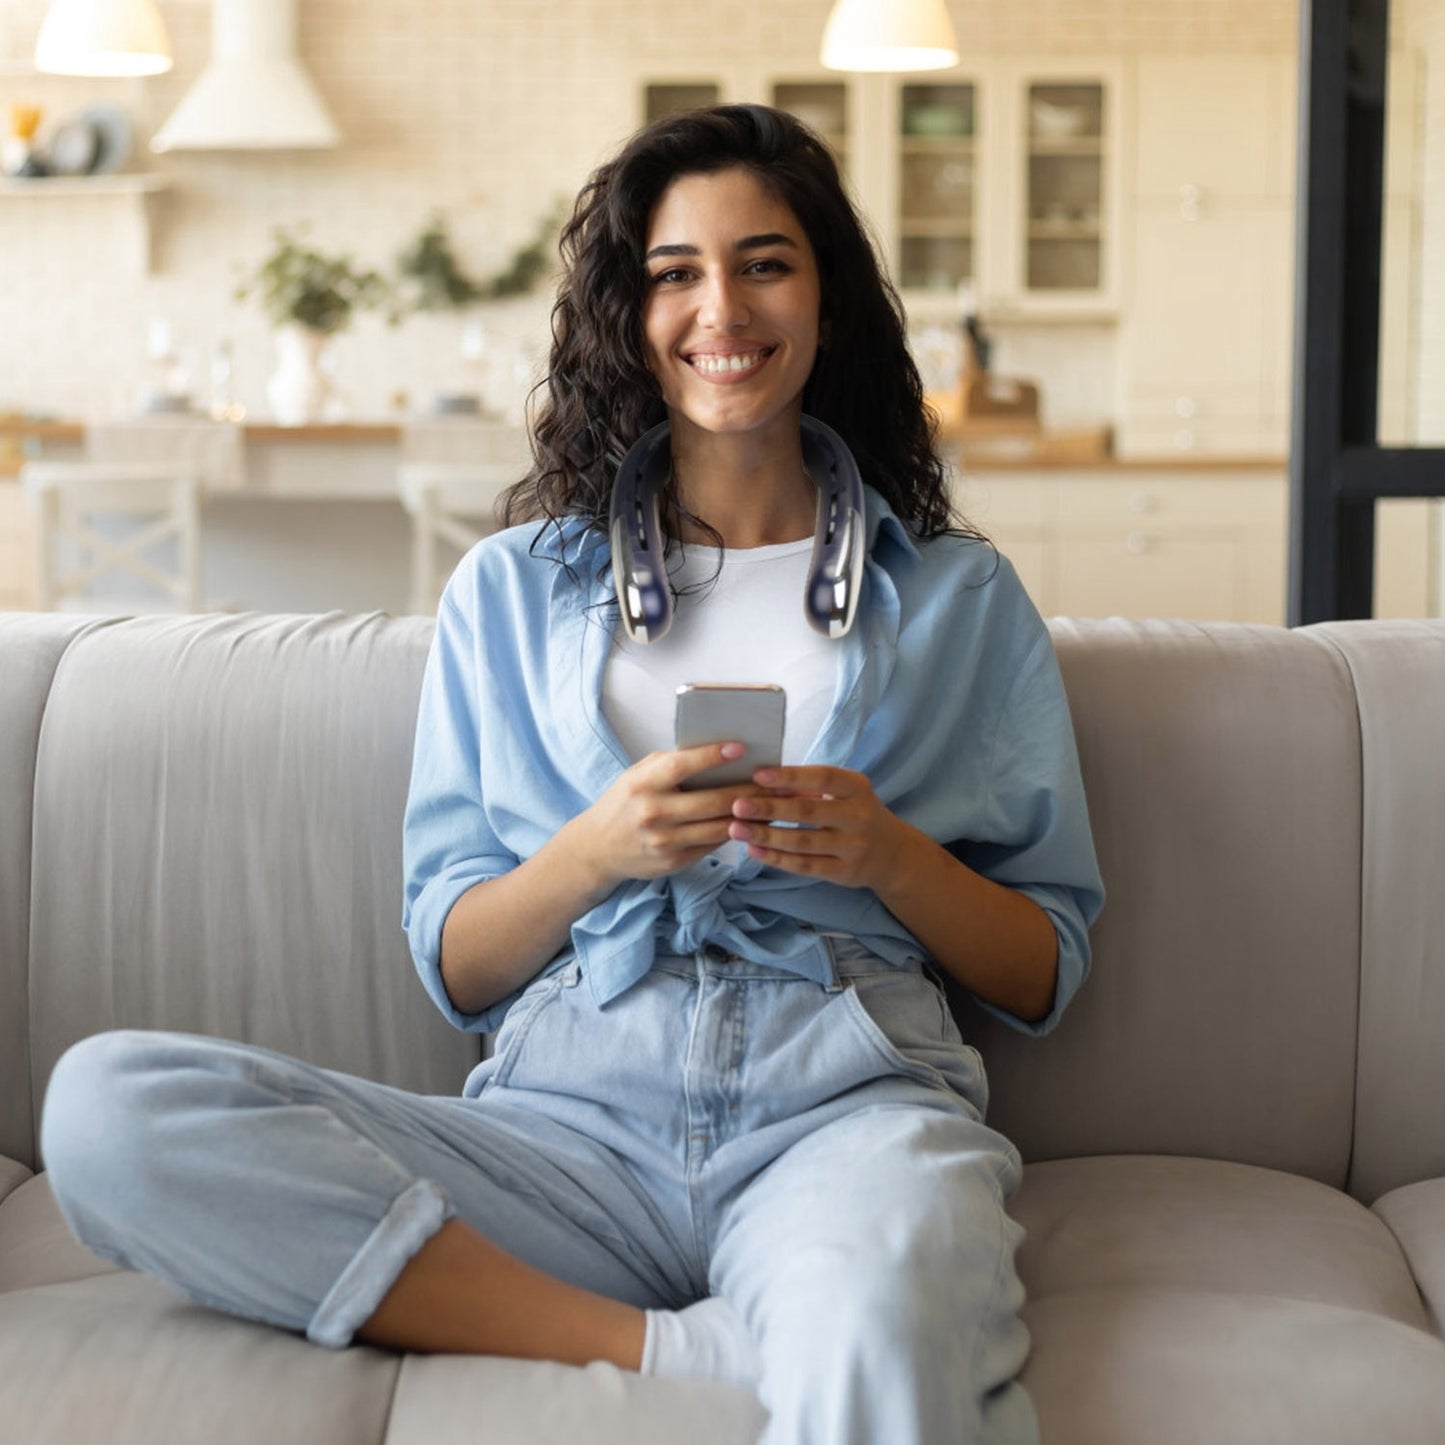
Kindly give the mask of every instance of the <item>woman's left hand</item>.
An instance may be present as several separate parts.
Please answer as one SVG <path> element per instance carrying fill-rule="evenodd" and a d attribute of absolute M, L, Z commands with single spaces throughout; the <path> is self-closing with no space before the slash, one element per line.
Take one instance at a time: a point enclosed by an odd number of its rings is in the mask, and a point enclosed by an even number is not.
<path fill-rule="evenodd" d="M 910 829 L 878 799 L 866 774 L 833 766 L 797 766 L 761 769 L 754 774 L 754 782 L 770 790 L 766 796 L 739 798 L 733 804 L 729 837 L 747 844 L 750 857 L 782 870 L 850 886 L 869 887 L 882 894 L 891 871 L 899 867 Z M 775 827 L 777 823 L 803 825 Z"/>

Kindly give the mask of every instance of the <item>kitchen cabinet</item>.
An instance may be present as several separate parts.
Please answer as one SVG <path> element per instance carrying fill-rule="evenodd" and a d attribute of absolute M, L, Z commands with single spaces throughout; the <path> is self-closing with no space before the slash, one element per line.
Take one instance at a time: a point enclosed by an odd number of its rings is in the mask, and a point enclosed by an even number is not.
<path fill-rule="evenodd" d="M 1289 58 L 1142 56 L 1136 64 L 1129 193 L 1128 285 L 1120 327 L 1122 403 L 1117 444 L 1122 455 L 1282 453 L 1287 448 L 1292 337 L 1294 64 Z"/>
<path fill-rule="evenodd" d="M 896 279 L 904 291 L 935 290 L 952 296 L 959 286 L 975 283 L 975 238 L 978 225 L 978 84 L 972 80 L 946 82 L 912 82 L 899 86 L 897 132 Z"/>
<path fill-rule="evenodd" d="M 1010 559 L 1044 615 L 1158 617 L 1282 624 L 1286 616 L 1288 485 L 1284 464 L 1214 465 L 1202 460 L 1048 469 L 976 465 L 954 476 L 954 497 L 961 509 Z M 1418 617 L 1436 615 L 1441 533 L 1438 502 L 1385 502 L 1378 507 L 1375 616 Z"/>
<path fill-rule="evenodd" d="M 1284 617 L 1287 493 L 1282 465 L 1276 468 L 1172 471 L 1168 468 L 1023 470 L 978 468 L 956 479 L 955 496 L 964 511 L 1014 563 L 1037 606 L 1044 615 L 1158 617 L 1281 623 Z"/>
<path fill-rule="evenodd" d="M 1117 61 L 1075 62 L 1054 70 L 994 57 L 972 70 L 934 72 L 927 78 L 874 75 L 777 75 L 760 69 L 722 68 L 713 76 L 649 77 L 643 87 L 643 114 L 650 118 L 690 104 L 758 100 L 790 110 L 822 133 L 837 154 L 914 320 L 958 319 L 960 285 L 972 287 L 977 307 L 991 319 L 1110 318 L 1117 307 L 1122 71 Z"/>
<path fill-rule="evenodd" d="M 885 224 L 879 230 L 906 304 L 914 319 L 957 319 L 961 286 L 971 292 L 974 308 L 992 321 L 1110 319 L 1116 310 L 1120 221 L 1118 163 L 1123 125 L 1119 63 L 1072 62 L 1058 70 L 995 59 L 977 62 L 969 71 L 940 72 L 929 78 L 876 77 L 885 92 L 886 146 L 879 163 L 882 193 L 863 197 Z M 877 145 L 876 131 L 859 142 Z"/>

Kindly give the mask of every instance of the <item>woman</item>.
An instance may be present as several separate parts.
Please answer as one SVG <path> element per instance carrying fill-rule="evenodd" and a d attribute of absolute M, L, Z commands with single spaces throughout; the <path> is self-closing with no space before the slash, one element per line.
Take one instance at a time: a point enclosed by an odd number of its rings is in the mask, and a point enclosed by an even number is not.
<path fill-rule="evenodd" d="M 508 504 L 534 522 L 493 536 L 464 558 L 443 599 L 423 690 L 405 829 L 405 924 L 425 987 L 454 1024 L 498 1035 L 459 1099 L 422 1099 L 241 1046 L 169 1035 L 106 1035 L 79 1045 L 57 1066 L 45 1112 L 44 1147 L 62 1210 L 92 1249 L 166 1278 L 199 1300 L 340 1346 L 356 1339 L 406 1349 L 499 1354 L 739 1380 L 758 1388 L 773 1443 L 1032 1440 L 1033 1414 L 1015 1378 L 1027 1350 L 1006 1200 L 1019 1178 L 1016 1150 L 982 1122 L 986 1090 L 977 1055 L 961 1043 L 932 970 L 940 969 L 1021 1029 L 1049 1029 L 1087 971 L 1087 927 L 1101 900 L 1068 716 L 1048 636 L 1009 567 L 977 536 L 954 529 L 898 310 L 824 146 L 785 114 L 729 106 L 658 122 L 593 175 L 567 228 L 547 400 L 536 427 L 537 466 Z M 662 419 L 672 427 L 664 511 L 678 615 L 668 636 L 642 647 L 620 629 L 606 529 L 609 492 L 624 451 Z M 813 632 L 800 606 L 816 513 L 799 437 L 804 410 L 842 433 L 866 478 L 867 557 L 856 624 L 840 641 Z M 790 712 L 782 763 L 732 788 L 682 786 L 741 747 L 672 748 L 672 695 L 679 681 L 781 682 Z"/>

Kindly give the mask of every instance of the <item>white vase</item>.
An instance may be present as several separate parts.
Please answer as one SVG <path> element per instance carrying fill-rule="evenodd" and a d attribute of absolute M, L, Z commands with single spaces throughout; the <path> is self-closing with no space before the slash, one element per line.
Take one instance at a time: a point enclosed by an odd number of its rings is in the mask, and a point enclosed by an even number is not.
<path fill-rule="evenodd" d="M 276 331 L 278 365 L 267 382 L 266 393 L 272 415 L 281 425 L 301 425 L 321 420 L 326 412 L 331 386 L 322 364 L 322 358 L 329 341 L 327 334 L 291 324 Z"/>

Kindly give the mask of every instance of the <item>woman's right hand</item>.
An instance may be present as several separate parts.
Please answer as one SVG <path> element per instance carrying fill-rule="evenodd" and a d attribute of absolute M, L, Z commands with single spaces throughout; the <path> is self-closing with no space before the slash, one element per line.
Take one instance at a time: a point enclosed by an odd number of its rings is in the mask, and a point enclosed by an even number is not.
<path fill-rule="evenodd" d="M 742 743 L 724 743 L 651 753 L 625 770 L 589 809 L 572 820 L 573 845 L 584 853 L 606 891 L 626 880 L 661 877 L 689 867 L 728 839 L 732 803 L 736 798 L 757 795 L 763 791 L 751 783 L 691 791 L 680 787 L 689 778 L 715 765 L 741 757 L 745 749 Z"/>

